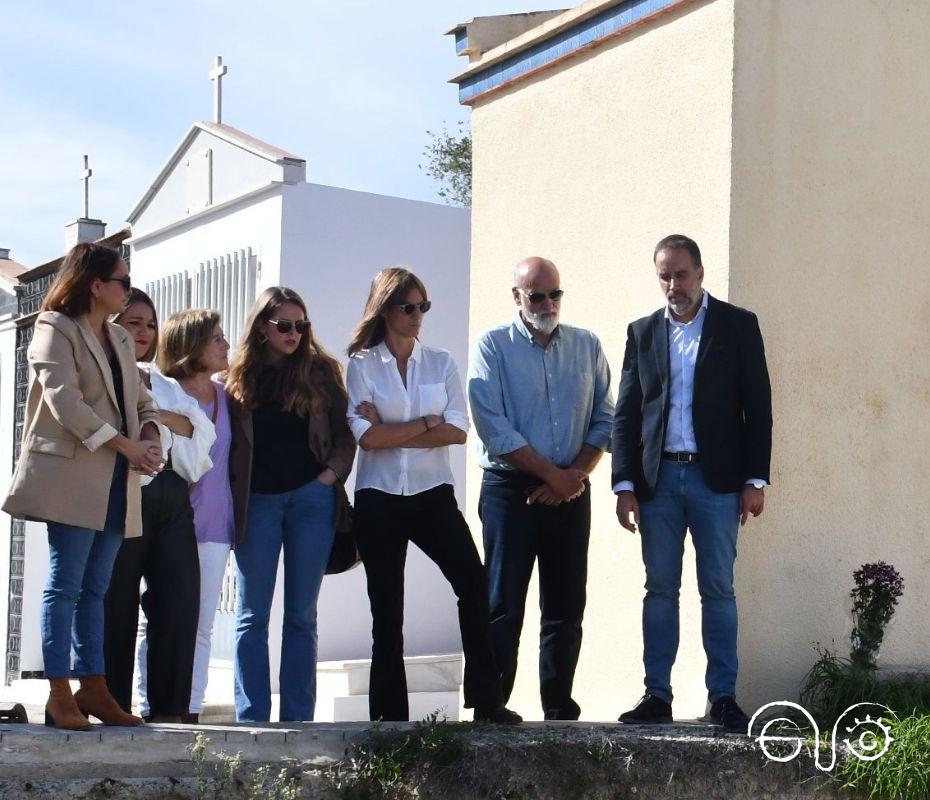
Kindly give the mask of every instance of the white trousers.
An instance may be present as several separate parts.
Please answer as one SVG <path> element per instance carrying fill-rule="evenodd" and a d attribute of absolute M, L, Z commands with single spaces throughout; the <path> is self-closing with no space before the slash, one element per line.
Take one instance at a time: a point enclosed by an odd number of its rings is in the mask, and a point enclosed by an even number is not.
<path fill-rule="evenodd" d="M 221 589 L 231 548 L 229 544 L 209 542 L 204 543 L 198 542 L 198 550 L 200 562 L 200 600 L 199 617 L 195 649 L 191 694 L 189 712 L 199 714 L 203 709 L 204 698 L 207 687 L 213 627 Z"/>

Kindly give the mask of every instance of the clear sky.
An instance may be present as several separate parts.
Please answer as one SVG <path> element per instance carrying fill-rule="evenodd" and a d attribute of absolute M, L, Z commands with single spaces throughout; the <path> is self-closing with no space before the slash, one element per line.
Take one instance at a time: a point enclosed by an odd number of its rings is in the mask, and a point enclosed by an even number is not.
<path fill-rule="evenodd" d="M 212 84 L 206 76 L 218 54 L 230 68 L 223 85 L 223 121 L 306 159 L 309 181 L 436 202 L 436 185 L 419 168 L 429 131 L 468 120 L 469 109 L 457 103 L 457 88 L 447 80 L 467 65 L 467 58 L 455 56 L 453 39 L 442 32 L 475 16 L 568 7 L 577 4 L 519 0 L 302 0 L 159 0 L 155 2 L 0 0 L 0 28 L 3 51 L 0 67 L 0 245 L 11 249 L 13 258 L 31 268 L 62 253 L 65 225 L 82 214 L 82 154 L 89 153 L 92 172 L 90 215 L 108 222 L 108 233 L 118 230 L 193 122 L 212 119 Z"/>

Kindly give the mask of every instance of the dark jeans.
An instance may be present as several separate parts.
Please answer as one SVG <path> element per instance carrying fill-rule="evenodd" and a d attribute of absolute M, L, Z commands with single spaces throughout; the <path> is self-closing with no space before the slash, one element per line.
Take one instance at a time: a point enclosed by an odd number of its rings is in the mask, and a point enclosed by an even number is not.
<path fill-rule="evenodd" d="M 188 712 L 199 607 L 200 578 L 198 554 L 188 486 L 185 480 L 168 469 L 142 489 L 143 536 L 123 540 L 116 560 L 105 602 L 105 655 L 107 682 L 113 696 L 124 710 L 131 711 L 133 671 L 140 600 L 140 578 L 146 578 L 146 590 L 141 597 L 141 604 L 147 618 L 147 696 L 151 715 L 180 715 Z"/>
<path fill-rule="evenodd" d="M 587 556 L 590 527 L 590 487 L 576 500 L 556 506 L 526 505 L 526 491 L 540 484 L 538 479 L 518 473 L 507 473 L 487 470 L 484 475 L 479 503 L 479 515 L 482 521 L 485 559 L 490 585 L 491 632 L 506 702 L 513 688 L 527 592 L 534 565 L 538 559 L 541 621 L 539 664 L 541 703 L 547 719 L 578 719 L 581 707 L 570 697 L 582 638 L 582 622 L 586 599 Z"/>
<path fill-rule="evenodd" d="M 495 707 L 502 702 L 501 687 L 493 654 L 488 625 L 488 598 L 487 579 L 468 527 L 456 504 L 452 486 L 445 484 L 415 495 L 404 496 L 368 489 L 356 491 L 354 527 L 359 550 L 366 572 L 373 622 L 373 645 L 369 695 L 371 720 L 408 720 L 409 714 L 403 652 L 404 569 L 408 541 L 413 542 L 438 566 L 458 597 L 459 622 L 465 659 L 464 694 L 466 707 Z"/>

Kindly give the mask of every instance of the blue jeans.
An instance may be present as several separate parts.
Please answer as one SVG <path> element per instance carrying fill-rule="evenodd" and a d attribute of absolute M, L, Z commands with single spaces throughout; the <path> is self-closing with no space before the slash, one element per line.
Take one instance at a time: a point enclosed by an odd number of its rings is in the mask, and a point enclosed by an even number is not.
<path fill-rule="evenodd" d="M 334 538 L 335 489 L 315 480 L 295 490 L 278 494 L 250 494 L 245 540 L 235 548 L 238 586 L 234 682 L 234 693 L 237 721 L 269 721 L 271 711 L 270 672 L 268 649 L 268 627 L 280 552 L 284 549 L 284 612 L 280 670 L 280 721 L 313 720 L 316 696 L 317 600 Z"/>
<path fill-rule="evenodd" d="M 125 532 L 127 462 L 123 456 L 117 455 L 110 492 L 104 530 L 98 531 L 51 521 L 47 523 L 50 560 L 48 578 L 43 594 L 41 624 L 44 673 L 46 678 L 77 677 L 105 674 L 104 649 L 104 601 L 116 557 Z M 72 647 L 74 652 L 74 665 L 72 671 L 71 656 Z"/>
<path fill-rule="evenodd" d="M 737 610 L 733 586 L 733 572 L 739 523 L 739 493 L 715 493 L 705 484 L 699 464 L 681 464 L 664 460 L 660 468 L 655 498 L 641 504 L 640 517 L 642 552 L 646 573 L 643 621 L 645 680 L 646 691 L 667 701 L 672 702 L 671 672 L 679 644 L 679 595 L 685 532 L 690 529 L 696 556 L 696 572 L 702 607 L 702 638 L 707 660 L 705 681 L 711 702 L 725 696 L 734 696 L 738 668 L 737 651 Z"/>

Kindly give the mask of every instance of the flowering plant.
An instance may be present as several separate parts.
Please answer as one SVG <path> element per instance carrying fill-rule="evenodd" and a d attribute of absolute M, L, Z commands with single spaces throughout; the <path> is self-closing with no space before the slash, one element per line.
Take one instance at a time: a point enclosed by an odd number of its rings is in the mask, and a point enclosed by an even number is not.
<path fill-rule="evenodd" d="M 880 561 L 862 565 L 854 574 L 855 587 L 851 592 L 854 622 L 851 638 L 852 650 L 850 655 L 851 661 L 863 667 L 874 669 L 886 626 L 893 616 L 895 607 L 904 590 L 904 580 L 892 565 Z"/>

